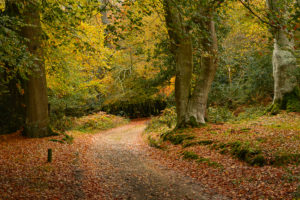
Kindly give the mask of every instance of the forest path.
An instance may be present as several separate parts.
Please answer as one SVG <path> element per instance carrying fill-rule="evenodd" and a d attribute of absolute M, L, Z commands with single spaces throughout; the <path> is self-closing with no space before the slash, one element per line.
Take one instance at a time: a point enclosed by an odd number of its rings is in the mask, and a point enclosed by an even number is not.
<path fill-rule="evenodd" d="M 106 191 L 105 196 L 106 199 L 125 199 L 150 200 L 170 199 L 174 200 L 179 199 L 224 199 L 220 196 L 216 195 L 213 196 L 203 193 L 203 186 L 195 180 L 182 174 L 166 168 L 157 161 L 149 158 L 147 155 L 147 150 L 141 136 L 146 126 L 144 121 L 141 122 L 132 122 L 128 125 L 106 131 L 97 135 L 92 146 L 94 154 L 94 160 L 97 167 L 97 175 L 104 181 L 99 185 Z"/>

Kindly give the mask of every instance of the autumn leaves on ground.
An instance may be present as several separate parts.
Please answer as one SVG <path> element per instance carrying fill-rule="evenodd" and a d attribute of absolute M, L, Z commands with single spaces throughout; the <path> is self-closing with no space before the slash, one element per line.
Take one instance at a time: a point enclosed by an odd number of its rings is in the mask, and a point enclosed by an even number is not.
<path fill-rule="evenodd" d="M 1 136 L 0 161 L 0 199 L 170 199 L 298 199 L 300 194 L 299 187 L 300 172 L 299 163 L 300 115 L 296 113 L 283 113 L 276 116 L 264 116 L 249 120 L 220 124 L 210 123 L 204 127 L 174 131 L 168 125 L 164 120 L 170 116 L 165 115 L 149 120 L 132 121 L 127 126 L 128 120 L 103 113 L 77 119 L 73 129 L 66 134 L 42 139 L 30 139 L 22 137 L 20 132 Z M 50 147 L 53 151 L 53 159 L 51 163 L 47 163 L 47 151 Z M 106 131 L 102 130 L 112 128 L 117 126 L 121 127 Z"/>

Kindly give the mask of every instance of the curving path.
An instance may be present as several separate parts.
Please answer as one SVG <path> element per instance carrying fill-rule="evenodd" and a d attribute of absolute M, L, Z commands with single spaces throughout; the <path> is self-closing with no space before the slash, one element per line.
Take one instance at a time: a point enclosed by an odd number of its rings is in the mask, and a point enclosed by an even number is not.
<path fill-rule="evenodd" d="M 206 199 L 225 199 L 218 195 L 210 196 L 203 192 L 203 186 L 198 182 L 184 175 L 166 168 L 157 161 L 149 158 L 147 154 L 146 148 L 142 148 L 142 144 L 141 135 L 146 126 L 145 123 L 137 122 L 133 122 L 128 125 L 113 129 L 97 135 L 93 145 L 94 159 L 98 167 L 97 176 L 100 176 L 103 181 L 100 185 L 104 190 L 109 192 L 105 193 L 105 199 L 117 199 L 158 200 L 171 199 L 169 200 L 184 199 Z"/>

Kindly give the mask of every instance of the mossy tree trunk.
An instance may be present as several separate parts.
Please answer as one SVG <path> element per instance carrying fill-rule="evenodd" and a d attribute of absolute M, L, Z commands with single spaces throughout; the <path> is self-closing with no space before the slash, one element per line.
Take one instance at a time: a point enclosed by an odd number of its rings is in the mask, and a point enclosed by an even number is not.
<path fill-rule="evenodd" d="M 291 32 L 288 32 L 285 26 L 287 19 L 288 13 L 282 15 L 281 19 L 277 19 L 277 23 L 270 29 L 274 37 L 274 45 L 272 61 L 273 66 L 274 88 L 274 96 L 272 105 L 268 110 L 273 114 L 277 114 L 281 108 L 290 111 L 296 111 L 300 112 L 300 102 L 299 83 L 296 76 L 297 64 L 294 40 Z M 274 17 L 275 18 L 280 15 L 277 13 L 287 10 L 285 6 L 284 1 L 272 0 L 267 0 L 268 6 L 270 10 L 271 22 L 275 21 Z"/>
<path fill-rule="evenodd" d="M 26 117 L 25 128 L 24 132 L 26 136 L 31 137 L 44 137 L 49 135 L 48 99 L 47 92 L 47 88 L 45 72 L 45 67 L 43 58 L 42 39 L 42 31 L 40 19 L 40 6 L 38 0 L 33 0 L 28 2 L 23 1 L 24 8 L 23 9 L 23 18 L 25 23 L 29 25 L 23 27 L 21 33 L 23 37 L 28 39 L 27 45 L 30 52 L 36 59 L 32 65 L 31 72 L 29 76 L 27 81 L 25 90 L 26 108 Z"/>
<path fill-rule="evenodd" d="M 187 112 L 186 121 L 188 124 L 195 125 L 204 124 L 205 122 L 207 104 L 208 96 L 216 71 L 217 67 L 217 38 L 215 30 L 215 25 L 212 17 L 207 14 L 208 21 L 203 22 L 203 28 L 208 31 L 208 36 L 203 38 L 201 41 L 201 45 L 203 49 L 202 51 L 207 53 L 203 54 L 201 60 L 202 60 L 199 74 L 197 75 L 196 84 L 192 95 L 189 101 Z"/>
<path fill-rule="evenodd" d="M 187 109 L 190 93 L 190 89 L 193 67 L 193 57 L 191 37 L 189 33 L 188 27 L 185 25 L 182 17 L 178 10 L 175 7 L 174 3 L 170 0 L 164 0 L 165 17 L 169 35 L 171 42 L 171 51 L 175 59 L 176 70 L 175 89 L 175 97 L 177 117 L 177 126 L 181 126 L 184 125 L 186 116 Z"/>
<path fill-rule="evenodd" d="M 191 84 L 193 71 L 193 56 L 192 35 L 190 32 L 190 28 L 176 5 L 174 5 L 174 1 L 170 0 L 164 0 L 165 17 L 171 44 L 171 51 L 174 55 L 176 68 L 175 95 L 177 118 L 177 128 L 183 128 L 189 126 L 198 126 L 205 123 L 205 116 L 208 94 L 215 75 L 217 63 L 216 57 L 217 49 L 217 42 L 214 23 L 212 19 L 210 9 L 204 10 L 207 11 L 199 14 L 203 15 L 197 21 L 204 30 L 205 34 L 201 35 L 201 43 L 203 55 L 199 73 L 197 74 L 196 83 L 193 89 Z"/>

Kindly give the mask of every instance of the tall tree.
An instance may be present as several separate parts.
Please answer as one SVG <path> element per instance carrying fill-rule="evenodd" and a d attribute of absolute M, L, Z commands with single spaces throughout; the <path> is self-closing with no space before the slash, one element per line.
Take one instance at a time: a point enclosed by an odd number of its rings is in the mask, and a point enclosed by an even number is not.
<path fill-rule="evenodd" d="M 286 109 L 289 111 L 300 111 L 300 98 L 299 83 L 297 80 L 296 72 L 297 70 L 297 63 L 295 51 L 295 45 L 294 41 L 293 32 L 288 28 L 290 15 L 289 10 L 292 10 L 293 2 L 296 9 L 296 2 L 284 0 L 267 0 L 267 4 L 269 9 L 269 16 L 270 24 L 272 25 L 271 29 L 274 39 L 274 45 L 272 62 L 273 64 L 274 90 L 274 94 L 273 103 L 270 109 L 271 113 L 275 114 L 281 109 Z"/>
<path fill-rule="evenodd" d="M 42 31 L 40 19 L 40 6 L 38 0 L 32 0 L 28 1 L 6 1 L 6 5 L 9 13 L 23 19 L 24 24 L 19 31 L 21 36 L 25 39 L 25 43 L 27 47 L 27 51 L 35 58 L 31 65 L 30 72 L 24 85 L 25 89 L 25 103 L 26 107 L 25 122 L 25 128 L 24 132 L 26 136 L 31 137 L 42 137 L 50 135 L 49 134 L 48 101 L 46 80 L 42 46 Z"/>
<path fill-rule="evenodd" d="M 186 19 L 180 5 L 176 5 L 174 1 L 170 0 L 164 0 L 165 17 L 171 44 L 171 51 L 174 55 L 176 67 L 175 95 L 177 115 L 177 127 L 179 128 L 189 126 L 197 126 L 205 123 L 205 118 L 208 94 L 216 72 L 217 64 L 216 53 L 217 55 L 217 41 L 215 29 L 215 25 L 213 19 L 213 5 L 208 2 L 204 3 L 194 1 L 197 9 L 191 13 L 192 17 L 189 19 L 198 25 L 198 29 L 202 30 L 196 41 L 198 41 L 202 52 L 200 66 L 197 66 L 198 70 L 194 69 L 193 62 L 193 53 L 192 36 L 190 23 Z M 192 85 L 192 79 L 193 71 L 197 76 L 196 81 L 194 85 Z"/>
<path fill-rule="evenodd" d="M 32 65 L 31 73 L 28 78 L 26 86 L 25 94 L 26 100 L 26 114 L 25 135 L 29 137 L 43 137 L 49 135 L 49 128 L 48 105 L 47 86 L 46 81 L 44 60 L 43 56 L 42 39 L 42 31 L 40 19 L 40 6 L 38 0 L 33 0 L 29 1 L 23 1 L 24 8 L 23 13 L 24 21 L 27 25 L 22 29 L 22 35 L 28 39 L 27 45 L 28 47 L 28 51 L 36 57 L 36 59 L 33 66 Z"/>

